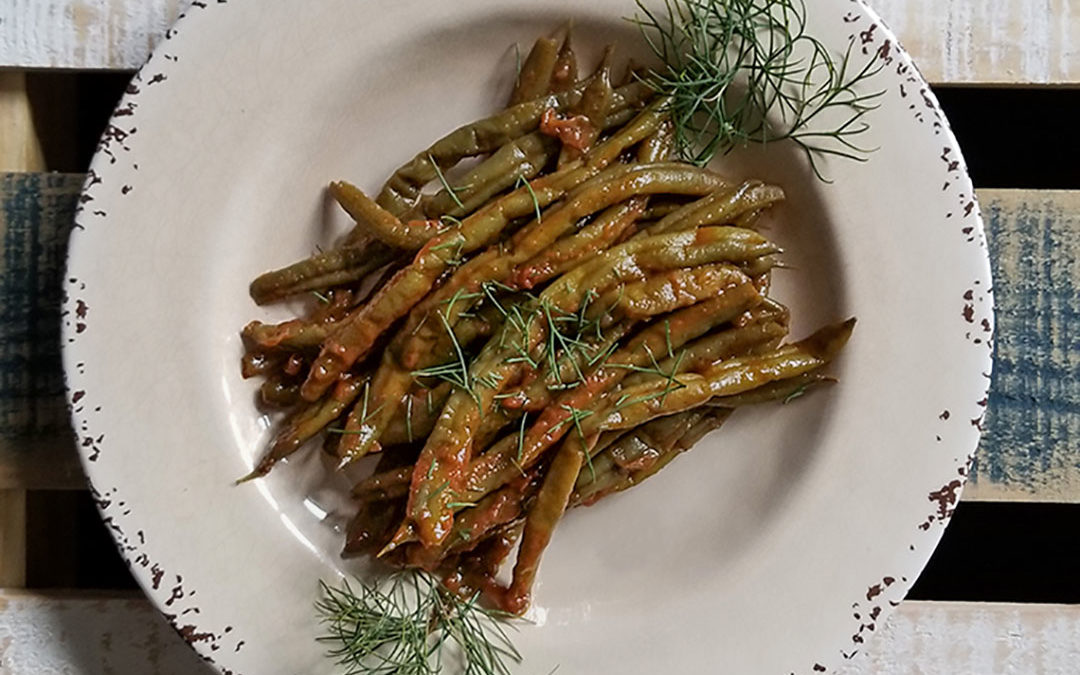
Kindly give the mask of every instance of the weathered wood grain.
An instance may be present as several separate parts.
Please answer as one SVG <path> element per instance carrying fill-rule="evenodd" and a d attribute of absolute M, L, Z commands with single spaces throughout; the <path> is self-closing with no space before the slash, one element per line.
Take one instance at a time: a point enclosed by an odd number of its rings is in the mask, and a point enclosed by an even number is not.
<path fill-rule="evenodd" d="M 985 431 L 965 499 L 1080 502 L 1080 381 L 1080 311 L 1076 304 L 1080 254 L 1080 192 L 983 190 L 980 194 L 990 238 L 998 316 L 996 362 Z M 67 235 L 81 180 L 80 176 L 13 174 L 0 178 L 0 221 L 4 238 L 4 264 L 12 267 L 0 283 L 0 480 L 0 487 L 40 486 L 62 487 L 80 484 L 62 396 L 58 327 L 59 284 Z"/>
<path fill-rule="evenodd" d="M 0 487 L 25 489 L 75 487 L 83 485 L 64 399 L 64 384 L 60 356 L 60 308 L 66 247 L 83 178 L 79 175 L 26 173 L 22 174 L 0 174 L 0 239 L 3 253 L 0 263 Z"/>
<path fill-rule="evenodd" d="M 1080 191 L 1014 191 L 980 192 L 992 260 L 996 308 L 996 344 L 994 370 L 984 437 L 977 456 L 974 479 L 964 496 L 969 499 L 1080 502 L 1080 300 Z"/>
<path fill-rule="evenodd" d="M 0 490 L 0 587 L 23 587 L 26 581 L 26 558 L 27 542 L 26 519 L 26 494 L 24 490 Z"/>
<path fill-rule="evenodd" d="M 180 13 L 191 5 L 191 0 L 5 0 L 0 6 L 0 66 L 133 70 L 141 66 L 151 51 Z"/>
<path fill-rule="evenodd" d="M 868 0 L 913 56 L 924 76 L 932 83 L 963 84 L 1073 84 L 1080 82 L 1080 7 L 1075 0 Z"/>
<path fill-rule="evenodd" d="M 1031 83 L 1077 84 L 1080 80 L 1080 14 L 1074 0 L 870 0 L 870 4 L 880 13 L 912 53 L 926 77 L 936 83 L 964 84 Z M 150 50 L 178 14 L 191 5 L 191 0 L 8 0 L 0 5 L 0 66 L 135 69 L 144 62 Z"/>
<path fill-rule="evenodd" d="M 20 72 L 0 72 L 0 171 L 40 171 L 45 168 L 44 159 L 40 143 L 34 130 L 31 105 L 27 96 L 25 74 Z"/>
<path fill-rule="evenodd" d="M 908 602 L 901 605 L 858 655 L 838 671 L 837 675 L 937 675 L 942 674 L 1067 675 L 1080 660 L 1080 607 L 1064 606 Z M 0 591 L 0 671 L 12 675 L 38 675 L 44 673 L 142 673 L 157 675 L 195 675 L 211 672 L 146 600 L 137 595 L 39 593 Z"/>
<path fill-rule="evenodd" d="M 1073 675 L 1080 663 L 1080 607 L 1056 605 L 1015 605 L 1003 604 L 906 602 L 888 619 L 879 636 L 867 643 L 865 652 L 858 655 L 835 675 Z"/>

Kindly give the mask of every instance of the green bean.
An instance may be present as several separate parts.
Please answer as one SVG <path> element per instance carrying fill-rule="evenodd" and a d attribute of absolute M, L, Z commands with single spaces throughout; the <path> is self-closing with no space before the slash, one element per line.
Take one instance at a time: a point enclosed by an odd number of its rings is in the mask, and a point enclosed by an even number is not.
<path fill-rule="evenodd" d="M 634 197 L 625 202 L 610 207 L 579 232 L 555 242 L 515 270 L 511 281 L 512 285 L 527 289 L 564 273 L 580 262 L 605 249 L 625 235 L 648 206 L 648 198 Z M 669 121 L 661 124 L 655 133 L 643 141 L 637 154 L 640 162 L 658 162 L 668 154 L 673 142 L 672 126 Z"/>
<path fill-rule="evenodd" d="M 244 380 L 260 375 L 267 376 L 279 371 L 288 357 L 286 354 L 265 352 L 256 349 L 245 353 L 241 361 L 241 373 Z"/>
<path fill-rule="evenodd" d="M 410 545 L 407 556 L 411 565 L 431 569 L 449 554 L 454 555 L 473 550 L 489 536 L 498 531 L 503 527 L 519 519 L 522 513 L 523 500 L 522 487 L 508 486 L 491 494 L 474 504 L 464 504 L 449 536 L 437 546 L 425 547 L 418 545 Z"/>
<path fill-rule="evenodd" d="M 631 229 L 643 211 L 646 204 L 645 198 L 635 197 L 621 204 L 611 206 L 578 233 L 556 241 L 527 262 L 515 269 L 510 280 L 511 285 L 519 288 L 530 289 L 568 271 L 583 260 L 605 249 Z"/>
<path fill-rule="evenodd" d="M 617 436 L 605 449 L 594 449 L 591 467 L 582 468 L 577 478 L 571 504 L 589 505 L 612 491 L 632 472 L 646 467 L 662 455 L 672 450 L 678 440 L 708 414 L 708 410 L 696 409 L 655 420 L 625 433 L 608 432 Z"/>
<path fill-rule="evenodd" d="M 404 223 L 395 216 L 378 205 L 354 185 L 340 180 L 330 183 L 330 192 L 339 204 L 354 220 L 358 227 L 362 227 L 378 240 L 391 247 L 412 251 L 418 250 L 429 240 L 447 228 L 440 220 L 414 220 Z"/>
<path fill-rule="evenodd" d="M 721 361 L 743 353 L 749 348 L 787 335 L 787 326 L 777 321 L 769 319 L 734 328 L 707 335 L 685 346 L 678 354 L 674 354 L 661 359 L 653 372 L 636 372 L 626 378 L 622 383 L 624 387 L 634 387 L 645 383 L 658 377 L 689 372 L 701 372 Z"/>
<path fill-rule="evenodd" d="M 786 402 L 802 395 L 808 388 L 835 382 L 834 379 L 817 371 L 812 371 L 793 377 L 776 381 L 740 394 L 717 397 L 710 400 L 707 405 L 714 407 L 727 408 L 734 408 L 778 401 Z"/>
<path fill-rule="evenodd" d="M 289 408 L 300 401 L 298 383 L 285 379 L 280 375 L 272 375 L 265 380 L 260 387 L 260 401 L 267 406 L 277 408 Z"/>
<path fill-rule="evenodd" d="M 296 319 L 273 325 L 267 324 L 257 321 L 253 321 L 246 325 L 242 332 L 242 336 L 253 344 L 257 350 L 299 350 L 319 347 L 332 331 L 334 327 L 333 323 L 317 323 Z"/>
<path fill-rule="evenodd" d="M 342 553 L 343 557 L 350 557 L 376 551 L 384 545 L 400 516 L 404 506 L 401 500 L 362 502 L 358 511 L 348 525 L 345 545 Z"/>
<path fill-rule="evenodd" d="M 584 452 L 576 437 L 570 437 L 560 448 L 546 474 L 536 498 L 526 517 L 524 529 L 511 583 L 505 598 L 505 609 L 513 614 L 522 614 L 529 605 L 533 586 L 541 557 L 549 542 L 553 533 L 567 506 L 579 472 L 584 462 Z"/>
<path fill-rule="evenodd" d="M 549 92 L 556 63 L 560 53 L 559 43 L 556 39 L 540 37 L 536 42 L 523 63 L 507 107 L 512 107 L 527 101 L 543 96 Z"/>
<path fill-rule="evenodd" d="M 588 83 L 578 104 L 571 109 L 571 114 L 580 114 L 585 123 L 580 148 L 563 143 L 556 166 L 562 167 L 580 157 L 583 151 L 593 144 L 604 127 L 614 91 L 611 82 L 611 59 L 614 48 L 609 46 L 605 50 L 602 61 Z"/>
<path fill-rule="evenodd" d="M 360 394 L 367 382 L 367 378 L 350 375 L 346 375 L 339 380 L 330 396 L 319 402 L 310 403 L 293 415 L 275 437 L 267 453 L 252 472 L 237 482 L 242 482 L 266 475 L 278 461 L 290 455 L 339 417 Z"/>
<path fill-rule="evenodd" d="M 250 294 L 257 304 L 264 304 L 297 294 L 360 281 L 372 272 L 395 259 L 395 252 L 380 243 L 364 247 L 348 246 L 321 253 L 281 269 L 261 275 L 250 284 Z"/>
<path fill-rule="evenodd" d="M 723 179 L 715 174 L 682 164 L 659 163 L 639 166 L 614 166 L 574 190 L 563 203 L 515 234 L 511 241 L 511 252 L 505 255 L 500 248 L 489 250 L 469 261 L 436 293 L 426 299 L 410 319 L 407 330 L 412 336 L 402 350 L 402 357 L 407 365 L 419 354 L 428 352 L 438 333 L 436 325 L 425 328 L 420 325 L 431 310 L 465 290 L 476 290 L 484 281 L 504 281 L 509 279 L 516 264 L 523 263 L 556 240 L 582 218 L 637 195 L 658 193 L 703 194 L 725 184 Z M 751 231 L 742 234 L 727 230 L 706 228 L 686 239 L 680 239 L 670 252 L 683 251 L 685 259 L 680 265 L 690 265 L 695 258 L 705 259 L 715 253 L 745 249 L 748 242 L 755 242 L 755 257 L 777 251 L 775 247 Z M 456 311 L 467 311 L 471 306 L 469 301 L 454 304 Z M 665 262 L 671 257 L 658 252 L 654 257 Z M 702 249 L 700 255 L 685 250 L 691 246 Z M 456 316 L 445 317 L 452 325 Z M 577 269 L 575 273 L 588 268 L 587 264 Z M 645 246 L 657 246 L 651 240 Z M 657 262 L 662 268 L 669 263 Z"/>
<path fill-rule="evenodd" d="M 453 518 L 445 485 L 455 486 L 461 484 L 475 439 L 478 418 L 491 409 L 494 397 L 523 367 L 522 362 L 506 358 L 514 352 L 503 345 L 507 332 L 517 332 L 509 339 L 521 341 L 523 351 L 531 351 L 546 337 L 545 321 L 536 321 L 523 325 L 505 324 L 503 341 L 490 340 L 470 368 L 470 375 L 476 382 L 482 377 L 495 379 L 497 386 L 483 388 L 478 391 L 460 391 L 452 394 L 418 461 L 408 511 L 421 541 L 428 546 L 440 542 L 447 534 Z M 728 288 L 747 285 L 748 279 L 734 267 L 720 269 L 706 268 L 691 271 L 694 283 L 681 278 L 671 283 L 647 285 L 639 291 L 631 286 L 627 308 L 647 316 L 646 306 L 653 305 L 652 311 L 668 311 L 699 298 L 697 291 L 703 291 L 712 296 Z M 616 249 L 600 257 L 598 265 L 586 265 L 562 277 L 541 294 L 540 303 L 550 325 L 552 310 L 568 313 L 576 313 L 587 295 L 619 283 L 619 277 L 601 272 L 613 269 L 626 258 L 622 250 Z M 626 247 L 638 252 L 649 252 L 649 245 L 671 248 L 677 240 L 685 246 L 697 244 L 699 237 L 679 233 L 671 236 L 654 238 Z M 555 346 L 553 342 L 546 351 L 554 360 Z M 674 298 L 665 305 L 658 298 L 669 296 Z M 405 534 L 403 529 L 394 541 L 398 543 Z M 581 279 L 591 276 L 592 283 L 583 283 Z"/>
<path fill-rule="evenodd" d="M 635 431 L 627 433 L 617 447 L 627 455 L 632 457 L 640 453 L 640 464 L 630 469 L 620 465 L 618 459 L 613 455 L 605 453 L 593 459 L 596 475 L 595 479 L 586 471 L 580 472 L 571 501 L 571 506 L 588 506 L 611 494 L 629 489 L 657 473 L 680 454 L 690 448 L 707 433 L 721 426 L 730 415 L 731 410 L 719 409 L 707 414 L 695 410 L 660 419 L 648 424 L 654 424 L 686 415 L 688 423 L 680 435 L 670 443 L 659 444 L 654 440 L 644 438 Z"/>
<path fill-rule="evenodd" d="M 644 319 L 673 311 L 700 302 L 721 292 L 726 288 L 747 282 L 746 276 L 736 268 L 726 264 L 709 264 L 696 267 L 669 270 L 655 274 L 642 281 L 621 285 L 600 297 L 593 307 L 596 312 L 617 312 L 626 317 L 634 319 Z"/>
<path fill-rule="evenodd" d="M 401 216 L 410 210 L 424 186 L 437 178 L 439 169 L 445 171 L 464 158 L 492 152 L 509 142 L 536 129 L 542 114 L 549 109 L 563 110 L 579 101 L 586 85 L 578 85 L 568 91 L 544 96 L 520 103 L 492 116 L 462 127 L 443 137 L 397 170 L 386 183 L 376 201 L 389 212 Z M 616 90 L 612 107 L 627 107 L 627 101 L 641 102 L 654 94 L 644 83 L 633 83 Z"/>
<path fill-rule="evenodd" d="M 426 438 L 434 427 L 440 412 L 451 392 L 451 383 L 445 382 L 431 389 L 422 388 L 418 391 L 407 393 L 398 407 L 398 414 L 390 421 L 379 440 L 385 446 L 389 446 L 412 442 L 416 440 Z"/>
<path fill-rule="evenodd" d="M 769 354 L 744 357 L 723 362 L 717 367 L 699 375 L 683 374 L 662 382 L 648 383 L 622 391 L 621 401 L 609 406 L 609 411 L 595 415 L 595 423 L 590 417 L 589 424 L 601 430 L 629 428 L 659 416 L 675 413 L 705 404 L 710 398 L 739 394 L 767 384 L 813 371 L 832 360 L 849 338 L 854 326 L 854 319 L 824 328 L 813 335 L 797 343 L 780 348 Z"/>
<path fill-rule="evenodd" d="M 375 473 L 356 484 L 352 490 L 353 497 L 365 501 L 371 501 L 388 500 L 407 497 L 410 482 L 413 471 L 413 465 L 408 465 Z"/>
<path fill-rule="evenodd" d="M 732 319 L 762 301 L 749 283 L 729 290 L 720 296 L 679 311 L 650 325 L 619 349 L 579 387 L 560 394 L 540 415 L 520 438 L 511 437 L 501 441 L 470 464 L 466 482 L 468 499 L 476 499 L 511 480 L 525 468 L 532 466 L 549 447 L 556 443 L 568 432 L 573 411 L 591 410 L 602 395 L 615 387 L 631 372 L 631 368 L 649 365 L 653 354 L 662 354 L 668 344 L 674 349 Z"/>
<path fill-rule="evenodd" d="M 349 415 L 338 446 L 339 466 L 344 466 L 381 449 L 380 439 L 393 418 L 397 415 L 399 405 L 412 383 L 411 374 L 396 367 L 395 361 L 389 352 L 384 352 L 382 362 L 370 384 L 365 386 L 361 400 L 356 403 Z"/>
<path fill-rule="evenodd" d="M 460 218 L 470 214 L 493 197 L 523 180 L 531 180 L 560 153 L 560 144 L 556 139 L 546 134 L 536 131 L 517 138 L 500 147 L 490 156 L 451 185 L 452 194 L 444 188 L 429 198 L 424 198 L 420 207 L 423 214 L 430 219 L 448 216 Z M 604 130 L 615 128 L 627 123 L 635 114 L 633 106 L 641 101 L 624 100 L 609 108 L 600 128 Z"/>
<path fill-rule="evenodd" d="M 571 29 L 568 25 L 566 34 L 555 61 L 550 79 L 548 91 L 556 93 L 568 90 L 578 81 L 577 57 L 572 45 Z"/>
<path fill-rule="evenodd" d="M 784 191 L 778 187 L 763 184 L 759 181 L 747 181 L 736 187 L 718 191 L 695 202 L 690 203 L 666 216 L 649 230 L 649 235 L 681 230 L 687 230 L 704 225 L 727 224 L 750 212 L 756 212 L 784 199 Z"/>
<path fill-rule="evenodd" d="M 661 100 L 649 107 L 611 139 L 597 146 L 582 162 L 535 181 L 490 204 L 463 221 L 462 226 L 431 240 L 417 255 L 413 263 L 396 273 L 365 306 L 354 312 L 324 346 L 302 388 L 302 394 L 307 401 L 317 399 L 340 373 L 344 372 L 369 351 L 377 337 L 392 323 L 410 311 L 430 290 L 440 276 L 458 256 L 476 249 L 498 235 L 510 221 L 554 200 L 579 183 L 598 173 L 625 149 L 651 134 L 662 121 Z M 407 334 L 419 332 L 430 311 L 460 290 L 491 277 L 470 280 L 470 275 L 498 258 L 498 250 L 492 249 L 491 255 L 479 255 L 459 269 L 457 274 L 410 316 L 405 328 Z"/>
<path fill-rule="evenodd" d="M 424 200 L 421 207 L 425 215 L 430 218 L 438 218 L 444 215 L 459 218 L 468 215 L 497 195 L 520 181 L 535 178 L 558 152 L 559 145 L 556 139 L 538 132 L 532 132 L 506 143 L 450 187 L 454 194 L 444 189 Z"/>

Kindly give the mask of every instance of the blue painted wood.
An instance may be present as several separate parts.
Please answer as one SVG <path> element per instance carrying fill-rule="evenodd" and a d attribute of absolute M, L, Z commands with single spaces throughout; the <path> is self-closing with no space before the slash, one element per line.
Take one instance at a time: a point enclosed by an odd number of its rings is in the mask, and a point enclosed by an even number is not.
<path fill-rule="evenodd" d="M 980 194 L 993 267 L 996 310 L 995 362 L 985 432 L 966 498 L 988 500 L 1080 501 L 1080 295 L 1080 191 L 985 191 Z"/>
<path fill-rule="evenodd" d="M 60 313 L 64 256 L 83 177 L 75 174 L 0 174 L 0 235 L 3 241 L 2 268 L 0 272 L 0 486 L 21 487 L 60 487 L 82 483 L 63 397 L 64 387 L 60 356 Z"/>

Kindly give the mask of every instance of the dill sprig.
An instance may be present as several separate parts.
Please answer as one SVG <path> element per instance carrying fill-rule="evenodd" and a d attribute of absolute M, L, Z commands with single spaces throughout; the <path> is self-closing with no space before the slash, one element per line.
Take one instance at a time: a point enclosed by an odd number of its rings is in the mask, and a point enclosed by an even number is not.
<path fill-rule="evenodd" d="M 477 398 L 470 372 L 470 363 L 445 313 L 441 311 L 435 311 L 449 337 L 455 357 L 447 363 L 416 370 L 410 373 L 415 378 L 433 378 L 445 381 L 467 392 L 475 399 Z"/>
<path fill-rule="evenodd" d="M 499 622 L 506 614 L 480 607 L 477 596 L 461 600 L 426 572 L 408 572 L 394 575 L 381 584 L 352 586 L 346 579 L 339 589 L 320 581 L 321 595 L 315 607 L 327 632 L 316 640 L 329 645 L 328 654 L 337 661 L 347 675 L 436 675 L 442 672 L 444 659 L 455 659 L 464 675 L 509 675 L 511 663 L 520 663 L 521 657 Z"/>
<path fill-rule="evenodd" d="M 877 107 L 883 92 L 863 92 L 865 83 L 884 67 L 875 53 L 860 67 L 853 63 L 854 38 L 842 55 L 834 56 L 829 47 L 807 32 L 805 0 L 665 0 L 662 12 L 649 9 L 642 0 L 637 1 L 640 12 L 630 20 L 638 25 L 652 50 L 667 65 L 666 71 L 650 73 L 644 80 L 669 98 L 677 148 L 684 159 L 699 165 L 707 164 L 713 157 L 750 142 L 766 143 L 789 139 L 805 152 L 816 175 L 825 180 L 818 163 L 826 154 L 864 162 L 871 149 L 858 145 L 856 140 L 870 128 L 864 117 Z"/>
<path fill-rule="evenodd" d="M 434 159 L 430 153 L 428 153 L 428 159 L 435 172 L 439 182 L 458 208 L 465 209 L 464 205 L 457 195 L 457 192 L 465 189 L 464 186 L 456 188 L 450 185 L 437 162 Z"/>
<path fill-rule="evenodd" d="M 541 213 L 541 208 L 539 200 L 531 184 L 524 175 L 519 175 L 516 184 L 517 187 L 525 187 L 529 194 L 533 203 L 537 223 L 542 222 Z"/>

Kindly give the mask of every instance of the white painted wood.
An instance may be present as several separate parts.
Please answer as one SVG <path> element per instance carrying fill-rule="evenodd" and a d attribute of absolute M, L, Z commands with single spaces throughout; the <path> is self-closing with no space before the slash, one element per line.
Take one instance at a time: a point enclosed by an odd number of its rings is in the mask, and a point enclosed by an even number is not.
<path fill-rule="evenodd" d="M 1075 0 L 868 0 L 912 53 L 926 77 L 933 82 L 976 84 L 1080 83 L 1080 7 Z M 164 31 L 192 0 L 5 0 L 0 3 L 0 66 L 133 69 L 139 67 Z"/>
<path fill-rule="evenodd" d="M 986 84 L 1077 83 L 1080 79 L 1080 4 L 1075 0 L 867 0 L 900 38 L 905 47 L 911 52 L 924 76 L 931 82 Z"/>
<path fill-rule="evenodd" d="M 1080 669 L 1080 606 L 907 602 L 890 617 L 880 635 L 867 643 L 865 653 L 858 655 L 836 675 L 1075 675 Z"/>
<path fill-rule="evenodd" d="M 19 591 L 0 591 L 0 673 L 7 675 L 94 675 L 110 673 L 127 673 L 143 675 L 211 675 L 212 671 L 140 594 L 133 593 L 122 596 L 117 594 L 45 595 Z"/>
<path fill-rule="evenodd" d="M 151 50 L 181 11 L 190 6 L 193 0 L 1 0 L 0 5 L 0 66 L 77 68 L 82 69 L 137 69 L 145 61 Z"/>
<path fill-rule="evenodd" d="M 1074 675 L 1080 662 L 1080 606 L 907 602 L 902 605 L 867 644 L 837 675 Z M 0 590 L 0 672 L 11 675 L 33 675 L 119 673 L 142 673 L 160 675 L 209 673 L 200 660 L 140 595 L 101 594 L 65 595 Z M 197 615 L 177 618 L 179 625 L 198 622 Z"/>

